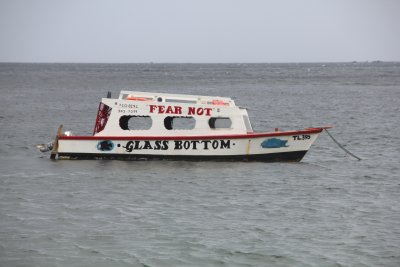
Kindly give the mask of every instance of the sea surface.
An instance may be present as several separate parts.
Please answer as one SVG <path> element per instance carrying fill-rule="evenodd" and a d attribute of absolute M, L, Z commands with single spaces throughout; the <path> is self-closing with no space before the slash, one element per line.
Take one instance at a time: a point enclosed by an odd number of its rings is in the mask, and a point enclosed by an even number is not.
<path fill-rule="evenodd" d="M 400 266 L 400 63 L 380 62 L 279 64 L 0 64 L 0 266 L 147 266 L 156 267 L 179 266 L 361 266 Z M 237 105 L 248 107 L 255 131 L 292 130 L 313 126 L 334 125 L 330 133 L 349 150 L 363 160 L 359 161 L 345 153 L 324 132 L 300 163 L 217 162 L 73 160 L 52 160 L 35 148 L 36 144 L 52 141 L 59 124 L 77 134 L 88 135 L 92 133 L 99 100 L 110 90 L 115 98 L 120 90 L 134 90 L 234 97 Z"/>

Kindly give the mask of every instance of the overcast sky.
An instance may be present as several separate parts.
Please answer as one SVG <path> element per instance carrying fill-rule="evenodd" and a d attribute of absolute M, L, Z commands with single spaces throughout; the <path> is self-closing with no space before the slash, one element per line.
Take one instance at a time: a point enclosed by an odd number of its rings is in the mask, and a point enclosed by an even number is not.
<path fill-rule="evenodd" d="M 118 62 L 125 63 L 148 62 L 174 62 L 178 63 L 193 62 L 336 62 L 383 60 L 381 61 L 400 61 L 400 0 L 201 0 L 29 0 L 0 0 L 0 62 Z"/>

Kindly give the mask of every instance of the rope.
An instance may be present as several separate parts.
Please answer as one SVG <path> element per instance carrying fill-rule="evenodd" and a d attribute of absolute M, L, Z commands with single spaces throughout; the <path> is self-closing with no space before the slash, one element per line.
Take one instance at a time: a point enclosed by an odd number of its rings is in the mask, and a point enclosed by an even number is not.
<path fill-rule="evenodd" d="M 358 157 L 349 151 L 345 148 L 331 135 L 327 129 L 324 130 L 327 132 L 327 133 L 336 144 L 343 150 L 348 154 L 352 156 L 360 161 L 362 159 Z"/>

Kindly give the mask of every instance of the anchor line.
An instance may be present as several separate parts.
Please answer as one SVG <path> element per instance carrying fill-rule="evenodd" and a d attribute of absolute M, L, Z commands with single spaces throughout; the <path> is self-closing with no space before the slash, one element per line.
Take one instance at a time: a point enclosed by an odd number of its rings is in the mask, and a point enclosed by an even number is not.
<path fill-rule="evenodd" d="M 362 159 L 352 153 L 341 145 L 329 132 L 327 129 L 324 129 L 334 142 L 343 150 L 348 154 L 352 156 L 360 161 Z"/>

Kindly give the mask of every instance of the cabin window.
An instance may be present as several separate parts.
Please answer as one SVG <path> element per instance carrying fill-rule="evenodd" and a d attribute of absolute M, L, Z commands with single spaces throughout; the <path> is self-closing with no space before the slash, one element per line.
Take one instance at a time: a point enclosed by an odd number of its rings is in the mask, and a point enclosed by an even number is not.
<path fill-rule="evenodd" d="M 173 117 L 169 116 L 164 119 L 164 125 L 167 130 L 191 130 L 195 128 L 196 121 L 195 120 L 193 117 Z"/>
<path fill-rule="evenodd" d="M 150 116 L 130 116 L 126 115 L 120 117 L 119 124 L 122 130 L 147 130 L 151 128 L 152 126 L 152 120 Z"/>
<path fill-rule="evenodd" d="M 230 118 L 226 117 L 211 117 L 209 120 L 209 125 L 211 129 L 216 129 L 231 128 L 232 122 Z"/>

